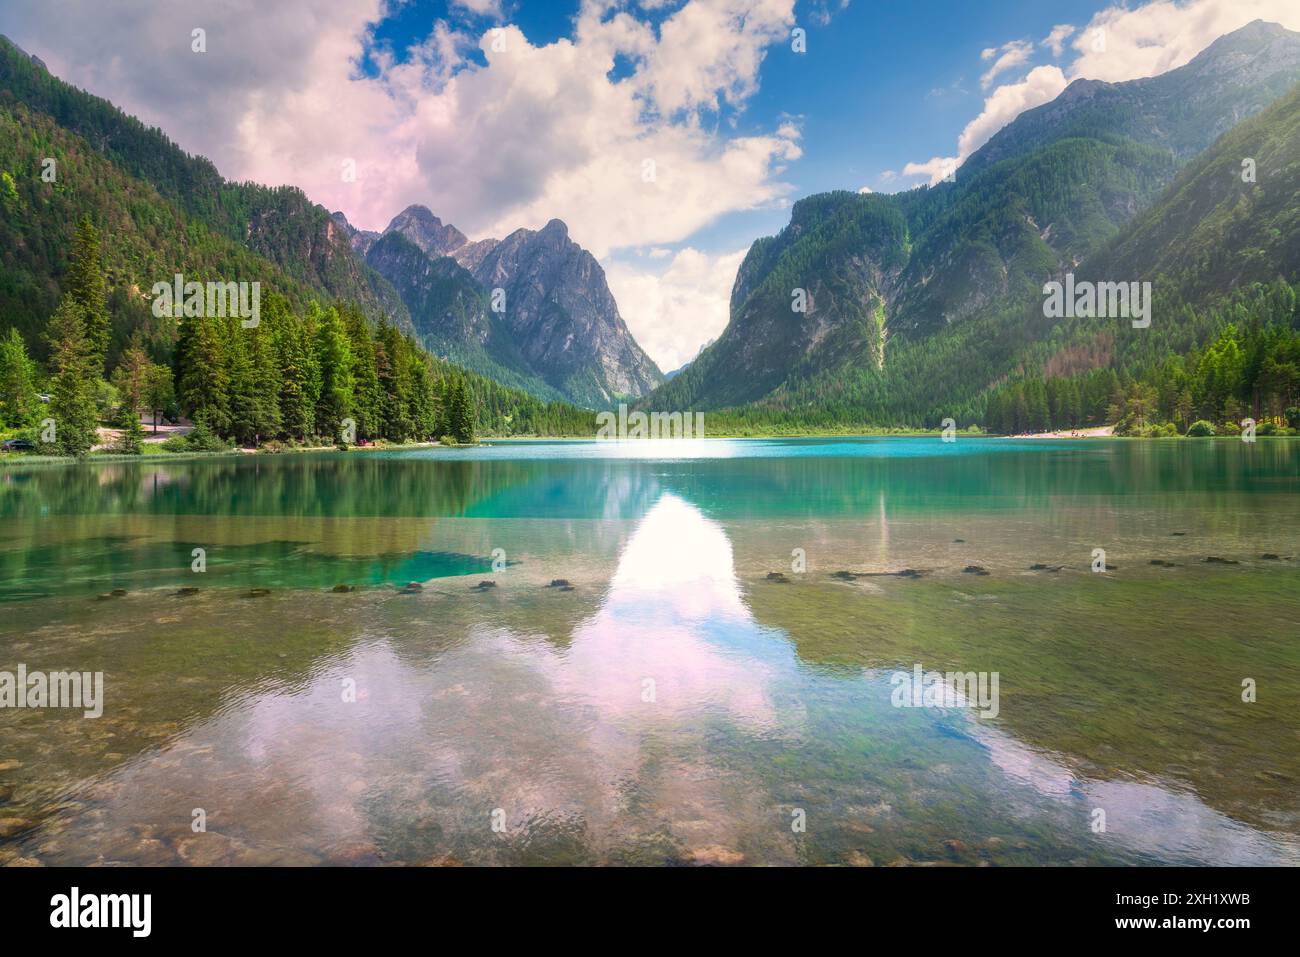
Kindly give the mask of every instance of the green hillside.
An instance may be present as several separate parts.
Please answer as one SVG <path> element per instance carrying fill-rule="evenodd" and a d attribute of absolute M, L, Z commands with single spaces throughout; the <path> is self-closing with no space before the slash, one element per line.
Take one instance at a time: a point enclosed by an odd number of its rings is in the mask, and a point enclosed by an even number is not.
<path fill-rule="evenodd" d="M 1124 418 L 1129 386 L 1175 354 L 1189 362 L 1232 321 L 1244 337 L 1247 324 L 1292 324 L 1285 292 L 1263 287 L 1279 279 L 1283 290 L 1298 281 L 1295 92 L 1276 98 L 1300 80 L 1300 37 L 1275 25 L 1256 23 L 1222 38 L 1184 67 L 1157 78 L 1118 84 L 1076 83 L 1054 102 L 1023 114 L 967 162 L 952 181 L 891 196 L 830 193 L 797 202 L 783 233 L 754 243 L 736 279 L 728 329 L 683 373 L 642 401 L 648 409 L 708 410 L 720 430 L 936 426 L 949 416 L 962 425 L 1004 425 L 988 419 L 988 402 L 1022 382 L 1081 377 L 1106 369 L 1074 390 L 1098 392 L 1104 379 L 1110 392 L 1093 400 L 1078 422 Z M 1115 320 L 1047 320 L 1043 313 L 1043 284 L 1068 272 L 1100 279 L 1153 280 L 1160 324 L 1138 331 Z M 1241 159 L 1257 152 L 1260 182 L 1250 193 L 1240 189 Z M 818 306 L 803 317 L 789 310 L 793 289 L 809 290 Z M 1270 408 L 1291 404 L 1285 389 L 1254 401 Z M 1226 406 L 1207 401 L 1199 407 L 1223 419 Z"/>

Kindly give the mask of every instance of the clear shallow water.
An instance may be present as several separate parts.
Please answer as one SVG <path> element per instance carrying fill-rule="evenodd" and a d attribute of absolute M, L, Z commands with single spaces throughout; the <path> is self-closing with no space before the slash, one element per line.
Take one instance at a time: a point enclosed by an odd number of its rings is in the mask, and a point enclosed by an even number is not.
<path fill-rule="evenodd" d="M 1300 443 L 871 439 L 676 443 L 495 443 L 486 449 L 307 455 L 77 466 L 9 466 L 0 472 L 0 668 L 103 670 L 107 701 L 101 719 L 50 711 L 0 711 L 0 858 L 60 863 L 1295 863 L 1300 859 L 1299 576 Z M 928 669 L 999 672 L 1000 713 L 987 721 L 970 709 L 894 708 L 890 675 L 920 662 Z M 1093 548 L 1104 548 L 1111 573 L 1090 572 Z M 207 573 L 190 572 L 192 548 L 207 549 Z M 1258 701 L 1240 702 L 1244 677 L 1257 680 Z M 206 810 L 208 833 L 191 832 L 192 809 Z M 1106 811 L 1106 833 L 1091 830 L 1094 809 Z M 792 549 L 806 554 L 806 572 L 791 569 Z"/>

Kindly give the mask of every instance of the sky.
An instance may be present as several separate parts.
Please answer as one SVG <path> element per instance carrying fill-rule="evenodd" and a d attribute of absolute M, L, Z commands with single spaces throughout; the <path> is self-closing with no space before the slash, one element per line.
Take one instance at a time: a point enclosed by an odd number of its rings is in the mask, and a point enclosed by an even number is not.
<path fill-rule="evenodd" d="M 678 368 L 724 329 L 735 272 L 753 239 L 780 231 L 795 199 L 831 189 L 898 191 L 935 182 L 1024 110 L 1052 100 L 1075 78 L 1120 81 L 1157 74 L 1183 64 L 1219 36 L 1260 17 L 1300 31 L 1299 0 L 834 0 L 117 0 L 4 0 L 0 31 L 45 61 L 54 73 L 158 127 L 185 150 L 210 157 L 226 178 L 296 186 L 358 227 L 380 230 L 406 205 L 420 203 L 476 240 L 563 219 L 572 238 L 598 257 L 630 331 L 664 371 Z"/>

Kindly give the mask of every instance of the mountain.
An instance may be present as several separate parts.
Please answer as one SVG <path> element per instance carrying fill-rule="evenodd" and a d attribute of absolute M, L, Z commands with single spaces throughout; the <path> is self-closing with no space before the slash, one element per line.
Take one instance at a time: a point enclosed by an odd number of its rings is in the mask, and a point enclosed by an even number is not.
<path fill-rule="evenodd" d="M 359 256 L 364 257 L 370 246 L 381 234 L 371 230 L 359 230 L 352 226 L 343 212 L 337 211 L 332 214 L 332 219 L 344 232 L 349 237 L 352 248 Z"/>
<path fill-rule="evenodd" d="M 488 296 L 469 272 L 448 256 L 431 257 L 400 230 L 389 230 L 367 246 L 366 262 L 391 281 L 408 308 L 418 340 L 430 351 L 451 362 L 548 401 L 562 401 L 564 396 L 534 373 L 520 353 L 513 334 L 502 317 L 490 310 Z"/>
<path fill-rule="evenodd" d="M 9 108 L 20 106 L 50 118 L 59 128 L 76 137 L 123 174 L 145 184 L 193 222 L 276 265 L 283 274 L 318 294 L 356 302 L 371 319 L 387 317 L 403 328 L 410 329 L 409 316 L 395 291 L 352 252 L 350 238 L 323 207 L 313 203 L 296 187 L 267 187 L 253 183 L 235 183 L 225 180 L 209 160 L 185 153 L 157 129 L 147 127 L 112 104 L 57 79 L 9 40 L 0 37 L 0 94 Z M 39 308 L 42 319 L 53 305 L 46 299 Z"/>
<path fill-rule="evenodd" d="M 828 193 L 796 202 L 789 225 L 778 235 L 755 241 L 737 274 L 726 331 L 689 368 L 643 401 L 644 406 L 668 411 L 755 407 L 736 415 L 775 423 L 832 422 L 932 425 L 947 416 L 976 421 L 987 390 L 1018 370 L 1080 346 L 1042 318 L 1042 284 L 1086 262 L 1164 195 L 1182 165 L 1238 122 L 1266 107 L 1300 79 L 1300 35 L 1258 21 L 1218 40 L 1185 66 L 1159 77 L 1112 85 L 1078 80 L 1051 103 L 1027 112 L 999 133 L 958 170 L 954 181 L 895 195 Z M 1114 350 L 1092 342 L 1088 362 L 1108 361 Z M 808 301 L 806 313 L 791 310 L 798 289 Z"/>
<path fill-rule="evenodd" d="M 1300 86 L 1259 114 L 1237 125 L 1210 148 L 1192 160 L 1156 204 L 1140 216 L 1119 238 L 1089 260 L 1080 272 L 1086 278 L 1126 273 L 1151 278 L 1160 289 L 1176 289 L 1183 304 L 1203 304 L 1218 291 L 1279 278 L 1294 278 L 1300 265 Z"/>
<path fill-rule="evenodd" d="M 458 357 L 473 369 L 546 397 L 559 395 L 586 407 L 605 407 L 622 399 L 646 394 L 663 381 L 663 376 L 628 331 L 595 257 L 569 238 L 566 224 L 554 218 L 541 230 L 518 229 L 502 240 L 469 241 L 460 231 L 417 204 L 394 217 L 381 238 L 368 246 L 367 261 L 401 291 L 416 330 L 435 351 Z M 438 267 L 432 270 L 406 248 L 414 247 Z M 407 240 L 405 247 L 387 241 L 395 235 Z"/>
<path fill-rule="evenodd" d="M 963 165 L 963 171 L 968 175 L 1007 158 L 1021 155 L 1056 141 L 1076 137 L 1123 138 L 1170 152 L 1183 161 L 1203 150 L 1239 121 L 1259 112 L 1292 87 L 1300 65 L 1300 36 L 1274 23 L 1257 20 L 1218 39 L 1183 66 L 1157 76 L 1119 83 L 1077 79 L 1054 101 L 1025 112 L 995 135 Z"/>
<path fill-rule="evenodd" d="M 107 102 L 65 84 L 13 44 L 0 37 L 0 334 L 17 327 L 30 354 L 41 362 L 48 358 L 48 322 L 67 286 L 72 238 L 83 215 L 96 231 L 110 328 L 107 368 L 111 369 L 137 334 L 153 361 L 182 370 L 181 346 L 189 321 L 153 316 L 149 294 L 155 282 L 170 281 L 177 271 L 192 279 L 260 282 L 264 309 L 263 335 L 273 336 L 276 355 L 297 374 L 327 355 L 311 356 L 338 330 L 326 323 L 334 305 L 345 319 L 358 377 L 368 370 L 399 384 L 361 383 L 393 419 L 406 419 L 407 402 L 420 404 L 426 425 L 450 386 L 463 384 L 473 404 L 480 434 L 589 434 L 594 428 L 591 412 L 563 403 L 541 401 L 532 387 L 526 392 L 421 353 L 406 337 L 416 331 L 397 290 L 353 251 L 356 232 L 341 215 L 332 216 L 296 188 L 227 183 L 208 160 L 184 153 L 156 129 L 150 129 Z M 214 388 L 228 388 L 236 377 L 247 381 L 251 337 L 221 335 L 207 340 Z M 280 404 L 252 389 L 233 396 L 240 408 Z M 413 418 L 394 430 L 370 432 L 393 438 L 421 436 Z M 310 412 L 289 435 L 296 440 L 314 431 Z M 455 268 L 476 297 L 476 283 L 450 260 L 439 260 Z M 407 243 L 420 262 L 429 263 L 422 251 Z M 274 428 L 256 430 L 264 439 L 277 434 Z M 54 180 L 41 178 L 51 159 Z"/>
<path fill-rule="evenodd" d="M 385 235 L 395 232 L 400 233 L 431 258 L 448 256 L 468 242 L 467 237 L 451 224 L 445 225 L 425 207 L 412 204 L 396 216 L 384 231 Z"/>

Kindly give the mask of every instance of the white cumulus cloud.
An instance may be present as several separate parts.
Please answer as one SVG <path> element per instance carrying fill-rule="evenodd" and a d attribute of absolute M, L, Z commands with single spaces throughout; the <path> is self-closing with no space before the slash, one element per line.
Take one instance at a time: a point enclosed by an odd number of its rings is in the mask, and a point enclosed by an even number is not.
<path fill-rule="evenodd" d="M 5 25 L 16 41 L 43 57 L 55 72 L 160 127 L 185 148 L 211 157 L 228 178 L 300 185 L 319 203 L 344 210 L 359 227 L 380 228 L 406 204 L 419 201 L 474 236 L 565 219 L 575 239 L 602 257 L 612 249 L 678 241 L 725 213 L 773 205 L 789 192 L 779 178 L 783 165 L 799 156 L 797 125 L 737 136 L 716 119 L 721 111 L 742 109 L 755 90 L 765 52 L 793 24 L 793 0 L 689 0 L 653 27 L 614 2 L 584 0 L 571 37 L 537 46 L 514 25 L 488 26 L 473 36 L 439 21 L 413 50 L 392 52 L 373 47 L 373 30 L 391 9 L 383 0 L 227 0 L 218 6 L 202 2 L 97 4 L 49 0 L 15 9 Z M 461 0 L 461 7 L 490 14 L 501 7 L 497 0 Z M 206 30 L 207 53 L 191 53 L 191 30 Z M 616 56 L 631 64 L 630 74 L 611 80 Z M 368 48 L 379 75 L 359 68 Z M 341 175 L 349 159 L 357 166 L 355 183 Z"/>
<path fill-rule="evenodd" d="M 959 135 L 956 154 L 906 163 L 904 176 L 925 176 L 931 184 L 938 182 L 955 165 L 959 165 L 998 131 L 1026 110 L 1056 98 L 1073 79 L 1085 78 L 1117 82 L 1155 75 L 1183 65 L 1219 37 L 1260 18 L 1294 30 L 1300 30 L 1300 4 L 1294 0 L 1154 0 L 1136 7 L 1112 6 L 1097 13 L 1086 25 L 1058 24 L 1041 43 L 1059 57 L 1070 47 L 1076 57 L 1064 70 L 1055 66 L 1035 66 L 1022 79 L 999 86 L 986 96 L 981 113 L 967 124 Z M 986 86 L 998 74 L 1027 62 L 1033 44 L 1025 51 L 1021 41 L 1011 41 L 1001 46 L 982 49 L 979 57 L 985 62 L 998 57 L 983 76 Z"/>
<path fill-rule="evenodd" d="M 981 77 L 981 86 L 987 89 L 996 77 L 1002 73 L 1020 66 L 1028 61 L 1034 49 L 1034 44 L 1028 41 L 1014 40 L 1003 45 L 1000 49 L 999 54 L 993 64 Z M 986 50 L 980 55 L 984 59 L 989 59 L 983 54 L 990 52 Z"/>
<path fill-rule="evenodd" d="M 728 322 L 730 295 L 737 271 L 747 251 L 743 249 L 715 256 L 687 246 L 677 252 L 660 274 L 652 274 L 635 265 L 609 264 L 606 268 L 606 277 L 624 319 L 635 338 L 665 372 L 676 369 L 694 357 L 702 344 L 719 336 Z"/>

